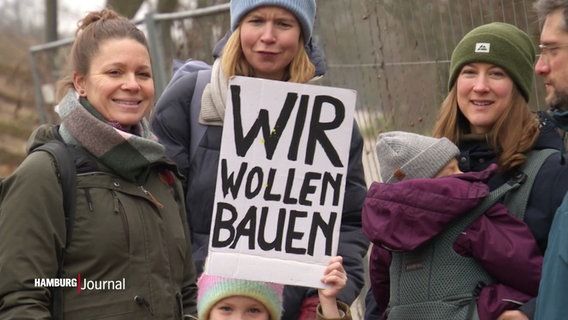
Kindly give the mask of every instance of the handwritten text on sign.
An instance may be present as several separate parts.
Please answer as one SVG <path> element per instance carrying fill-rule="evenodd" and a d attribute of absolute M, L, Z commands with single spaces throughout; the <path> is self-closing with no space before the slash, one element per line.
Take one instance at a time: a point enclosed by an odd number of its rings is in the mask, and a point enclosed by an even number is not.
<path fill-rule="evenodd" d="M 331 256 L 336 255 L 337 249 L 356 97 L 356 93 L 352 90 L 243 77 L 233 77 L 230 82 L 224 124 L 213 215 L 207 273 L 232 277 L 314 287 L 322 287 L 320 279 Z"/>

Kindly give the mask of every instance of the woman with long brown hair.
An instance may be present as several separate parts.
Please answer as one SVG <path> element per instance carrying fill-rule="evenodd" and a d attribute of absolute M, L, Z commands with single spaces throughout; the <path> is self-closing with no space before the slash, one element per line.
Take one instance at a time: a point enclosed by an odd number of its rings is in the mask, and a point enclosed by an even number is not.
<path fill-rule="evenodd" d="M 568 168 L 562 155 L 563 143 L 552 122 L 545 116 L 530 110 L 529 105 L 535 59 L 534 45 L 528 35 L 512 25 L 501 23 L 492 23 L 473 30 L 462 39 L 453 52 L 450 67 L 449 94 L 442 104 L 433 134 L 437 137 L 447 137 L 459 147 L 460 153 L 458 158 L 460 169 L 465 172 L 485 170 L 491 163 L 498 163 L 499 172 L 489 180 L 489 186 L 493 189 L 501 185 L 517 174 L 519 168 L 526 162 L 528 152 L 550 148 L 562 151 L 549 156 L 536 175 L 528 200 L 523 220 L 529 227 L 542 253 L 546 250 L 549 230 L 555 213 L 568 189 Z M 518 310 L 506 311 L 502 316 L 506 316 L 510 319 L 528 319 L 533 317 L 536 298 L 520 306 Z"/>

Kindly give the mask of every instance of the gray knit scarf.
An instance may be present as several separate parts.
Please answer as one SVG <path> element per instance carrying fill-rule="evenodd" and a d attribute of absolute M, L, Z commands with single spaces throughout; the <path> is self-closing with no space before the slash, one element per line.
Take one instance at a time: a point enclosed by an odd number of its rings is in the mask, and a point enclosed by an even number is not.
<path fill-rule="evenodd" d="M 56 109 L 62 121 L 60 129 L 60 134 L 66 143 L 77 145 L 85 149 L 93 155 L 103 164 L 120 176 L 127 180 L 140 184 L 146 179 L 151 164 L 163 158 L 165 149 L 162 145 L 157 142 L 157 138 L 151 132 L 145 118 L 133 128 L 134 134 L 117 129 L 107 122 L 102 120 L 102 116 L 85 100 L 79 100 L 76 92 L 70 91 L 62 100 Z"/>

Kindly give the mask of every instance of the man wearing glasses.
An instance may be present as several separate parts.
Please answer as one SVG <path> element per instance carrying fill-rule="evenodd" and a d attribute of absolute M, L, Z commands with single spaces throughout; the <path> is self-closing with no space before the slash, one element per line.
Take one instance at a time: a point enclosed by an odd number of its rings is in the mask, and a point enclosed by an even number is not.
<path fill-rule="evenodd" d="M 556 126 L 568 133 L 568 0 L 537 0 L 534 6 L 537 12 L 541 27 L 540 42 L 540 55 L 535 66 L 535 72 L 543 78 L 546 89 L 546 95 L 545 102 L 549 108 L 549 112 Z M 545 254 L 538 298 L 536 308 L 535 319 L 542 320 L 566 319 L 568 312 L 568 194 L 555 214 L 549 234 L 547 248 Z"/>
<path fill-rule="evenodd" d="M 535 66 L 536 73 L 544 78 L 544 82 L 547 94 L 545 100 L 546 104 L 552 109 L 554 120 L 562 120 L 563 115 L 565 122 L 558 122 L 559 127 L 563 129 L 568 129 L 568 115 L 557 113 L 566 113 L 568 109 L 568 23 L 566 14 L 568 14 L 568 1 L 564 0 L 539 0 L 535 4 L 542 27 L 541 31 L 539 49 L 540 47 L 540 55 Z"/>

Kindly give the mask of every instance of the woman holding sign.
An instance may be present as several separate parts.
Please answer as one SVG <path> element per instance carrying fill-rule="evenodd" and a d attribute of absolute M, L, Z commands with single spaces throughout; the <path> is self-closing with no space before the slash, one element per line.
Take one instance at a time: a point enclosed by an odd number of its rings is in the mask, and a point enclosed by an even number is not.
<path fill-rule="evenodd" d="M 231 2 L 231 32 L 218 44 L 214 53 L 216 59 L 210 71 L 189 73 L 172 81 L 159 99 L 152 125 L 155 133 L 166 147 L 168 155 L 175 160 L 186 178 L 185 185 L 187 211 L 192 229 L 192 241 L 197 268 L 202 269 L 207 252 L 215 194 L 215 186 L 227 94 L 228 79 L 235 75 L 308 84 L 324 74 L 325 66 L 311 40 L 316 10 L 315 0 L 240 0 Z M 364 284 L 363 260 L 369 244 L 361 232 L 361 209 L 366 189 L 361 159 L 363 143 L 360 133 L 354 124 L 350 148 L 340 234 L 338 255 L 342 256 L 349 281 L 337 299 L 349 304 L 357 297 Z M 318 304 L 317 291 L 309 288 L 287 286 L 284 291 L 284 319 L 315 318 L 315 308 Z M 203 74 L 208 78 L 202 85 Z"/>

